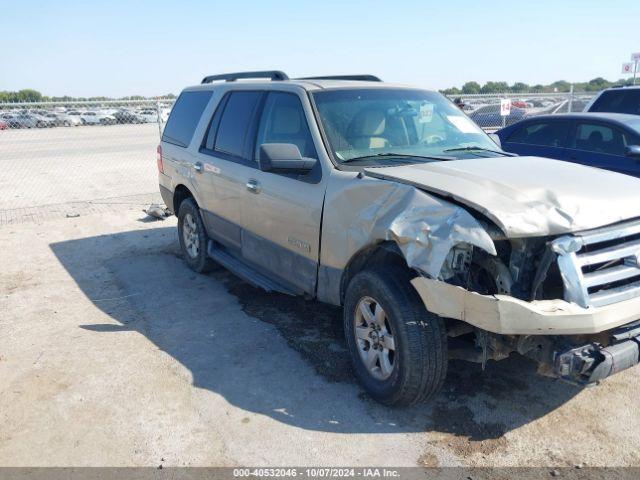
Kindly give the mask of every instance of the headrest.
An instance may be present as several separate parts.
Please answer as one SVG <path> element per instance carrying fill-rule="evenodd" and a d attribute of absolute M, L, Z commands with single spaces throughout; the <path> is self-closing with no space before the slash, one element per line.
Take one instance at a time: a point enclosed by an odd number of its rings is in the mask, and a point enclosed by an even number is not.
<path fill-rule="evenodd" d="M 588 140 L 591 142 L 603 142 L 603 136 L 601 132 L 596 130 L 589 134 Z"/>
<path fill-rule="evenodd" d="M 362 136 L 369 137 L 381 135 L 384 132 L 386 123 L 385 120 L 385 114 L 383 111 L 375 109 L 366 109 L 359 112 L 354 119 L 351 128 L 351 134 L 354 136 Z"/>
<path fill-rule="evenodd" d="M 271 129 L 273 134 L 294 134 L 299 133 L 301 124 L 300 113 L 298 108 L 286 106 L 277 106 L 274 110 Z"/>

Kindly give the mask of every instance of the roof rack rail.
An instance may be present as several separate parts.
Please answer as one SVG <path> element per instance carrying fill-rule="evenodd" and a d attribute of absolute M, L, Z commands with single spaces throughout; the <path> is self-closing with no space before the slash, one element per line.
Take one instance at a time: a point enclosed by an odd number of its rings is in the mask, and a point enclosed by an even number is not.
<path fill-rule="evenodd" d="M 290 79 L 284 72 L 276 70 L 264 71 L 242 72 L 215 75 L 211 75 L 204 78 L 201 83 L 204 84 L 219 80 L 223 80 L 228 82 L 232 82 L 239 79 L 262 78 L 269 78 L 274 81 L 276 80 L 280 81 Z"/>
<path fill-rule="evenodd" d="M 319 76 L 307 77 L 299 78 L 299 80 L 341 80 L 362 81 L 383 82 L 380 78 L 376 76 L 368 74 L 358 74 L 356 75 L 345 75 L 323 76 Z"/>

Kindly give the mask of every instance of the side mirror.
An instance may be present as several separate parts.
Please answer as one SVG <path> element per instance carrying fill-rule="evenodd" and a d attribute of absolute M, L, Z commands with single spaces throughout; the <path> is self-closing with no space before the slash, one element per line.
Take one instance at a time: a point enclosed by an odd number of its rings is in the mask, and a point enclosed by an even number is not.
<path fill-rule="evenodd" d="M 316 159 L 302 157 L 301 153 L 295 144 L 281 143 L 265 143 L 260 146 L 259 161 L 259 166 L 261 170 L 266 172 L 275 171 L 304 173 L 310 171 L 316 163 Z"/>
<path fill-rule="evenodd" d="M 630 145 L 625 148 L 625 155 L 628 157 L 634 158 L 640 160 L 640 145 Z"/>
<path fill-rule="evenodd" d="M 497 134 L 493 133 L 490 133 L 489 136 L 497 146 L 501 148 L 501 142 L 500 138 Z"/>

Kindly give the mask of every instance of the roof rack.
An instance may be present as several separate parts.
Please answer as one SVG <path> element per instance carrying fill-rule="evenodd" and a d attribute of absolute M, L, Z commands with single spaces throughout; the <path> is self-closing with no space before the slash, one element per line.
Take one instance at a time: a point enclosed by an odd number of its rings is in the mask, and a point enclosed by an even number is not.
<path fill-rule="evenodd" d="M 356 75 L 345 75 L 325 76 L 321 76 L 307 77 L 299 78 L 299 80 L 343 80 L 358 81 L 362 81 L 383 82 L 380 78 L 376 76 L 368 74 L 360 74 Z"/>
<path fill-rule="evenodd" d="M 214 81 L 223 80 L 229 82 L 235 81 L 239 79 L 262 78 L 269 78 L 274 81 L 288 80 L 289 78 L 284 72 L 276 70 L 264 71 L 242 72 L 214 75 L 207 76 L 202 80 L 201 84 L 211 83 Z"/>

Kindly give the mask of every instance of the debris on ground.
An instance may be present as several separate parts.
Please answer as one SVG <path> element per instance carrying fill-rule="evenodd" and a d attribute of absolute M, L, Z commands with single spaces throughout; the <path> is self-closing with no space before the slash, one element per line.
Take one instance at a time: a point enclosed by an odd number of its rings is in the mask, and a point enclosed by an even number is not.
<path fill-rule="evenodd" d="M 167 208 L 161 206 L 157 204 L 151 204 L 148 208 L 143 210 L 148 216 L 163 220 L 170 215 L 170 213 Z"/>
<path fill-rule="evenodd" d="M 75 212 L 71 212 L 73 213 L 68 213 L 66 214 L 66 218 L 76 218 L 80 216 L 80 214 Z"/>

